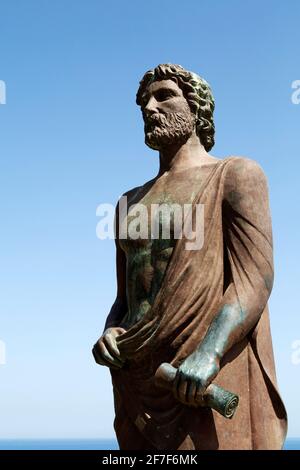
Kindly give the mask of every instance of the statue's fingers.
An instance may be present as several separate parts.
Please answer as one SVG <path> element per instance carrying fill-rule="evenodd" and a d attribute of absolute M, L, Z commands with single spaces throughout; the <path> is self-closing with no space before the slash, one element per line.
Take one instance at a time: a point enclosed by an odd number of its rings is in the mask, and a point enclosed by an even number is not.
<path fill-rule="evenodd" d="M 197 390 L 197 384 L 193 381 L 188 381 L 188 384 L 186 394 L 186 400 L 188 404 L 192 406 L 196 406 L 195 398 Z"/>
<path fill-rule="evenodd" d="M 101 343 L 98 343 L 98 354 L 99 352 L 102 359 L 103 359 L 110 364 L 114 365 L 112 366 L 122 367 L 123 363 L 119 360 L 111 355 L 103 342 L 99 342 Z"/>
<path fill-rule="evenodd" d="M 115 357 L 120 361 L 123 363 L 124 362 L 122 358 L 120 356 L 120 352 L 113 337 L 111 335 L 107 334 L 108 335 L 104 335 L 103 339 L 105 343 L 107 349 L 111 356 Z"/>
<path fill-rule="evenodd" d="M 196 383 L 196 389 L 194 397 L 195 402 L 199 404 L 201 404 L 202 401 L 203 403 L 203 395 L 206 389 L 200 381 Z"/>
<path fill-rule="evenodd" d="M 181 374 L 177 371 L 175 378 L 173 382 L 173 393 L 176 399 L 179 399 L 178 391 L 178 387 L 181 379 Z"/>
<path fill-rule="evenodd" d="M 101 358 L 97 350 L 97 345 L 96 343 L 93 347 L 92 352 L 94 358 L 96 362 L 96 363 L 100 364 Z"/>
<path fill-rule="evenodd" d="M 112 366 L 112 364 L 104 360 L 99 353 L 96 347 L 94 346 L 92 350 L 92 353 L 97 364 L 104 366 L 109 367 L 116 369 L 120 369 L 118 368 L 120 367 Z"/>
<path fill-rule="evenodd" d="M 113 329 L 111 333 L 113 335 L 111 336 L 117 337 L 125 333 L 126 333 L 127 329 L 126 331 L 125 329 L 121 327 L 117 327 Z"/>
<path fill-rule="evenodd" d="M 182 402 L 186 404 L 187 404 L 187 395 L 188 381 L 183 377 L 181 377 L 180 381 L 178 384 L 177 389 L 178 399 Z"/>

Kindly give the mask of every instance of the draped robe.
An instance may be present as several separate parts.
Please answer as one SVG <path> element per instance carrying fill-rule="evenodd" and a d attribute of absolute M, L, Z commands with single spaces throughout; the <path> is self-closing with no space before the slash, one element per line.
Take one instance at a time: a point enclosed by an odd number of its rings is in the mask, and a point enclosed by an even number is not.
<path fill-rule="evenodd" d="M 195 211 L 196 204 L 204 204 L 204 242 L 202 248 L 197 250 L 185 250 L 187 240 L 184 235 L 176 243 L 159 291 L 151 308 L 141 319 L 118 338 L 118 346 L 122 355 L 128 359 L 121 370 L 111 370 L 115 404 L 115 430 L 121 449 L 199 450 L 204 449 L 281 449 L 286 434 L 287 420 L 285 409 L 277 389 L 267 302 L 272 288 L 273 276 L 272 235 L 269 221 L 268 196 L 264 174 L 255 162 L 239 157 L 229 157 L 217 163 L 200 187 L 191 209 Z M 155 371 L 162 362 L 169 362 L 176 368 L 202 341 L 211 323 L 221 309 L 232 302 L 237 302 L 253 319 L 253 325 L 240 341 L 232 346 L 222 359 L 220 372 L 212 382 L 239 395 L 239 406 L 233 419 L 228 420 L 210 408 L 202 407 L 197 408 L 189 407 L 176 400 L 170 391 L 157 387 L 154 382 Z M 243 203 L 239 204 L 239 198 L 243 198 Z"/>

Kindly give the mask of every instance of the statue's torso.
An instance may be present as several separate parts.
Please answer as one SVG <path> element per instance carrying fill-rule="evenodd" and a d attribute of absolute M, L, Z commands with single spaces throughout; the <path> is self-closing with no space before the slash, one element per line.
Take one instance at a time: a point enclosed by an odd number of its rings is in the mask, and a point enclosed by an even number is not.
<path fill-rule="evenodd" d="M 197 195 L 202 184 L 211 172 L 215 162 L 211 164 L 180 171 L 171 175 L 164 175 L 158 179 L 150 181 L 143 186 L 134 190 L 128 194 L 128 219 L 121 220 L 121 226 L 124 230 L 124 221 L 130 226 L 130 221 L 137 217 L 130 217 L 130 208 L 134 204 L 143 204 L 147 209 L 148 216 L 147 221 L 149 236 L 151 232 L 151 209 L 153 211 L 153 204 L 167 204 L 170 210 L 171 218 L 169 238 L 164 238 L 161 227 L 158 238 L 154 239 L 150 236 L 146 239 L 132 239 L 127 230 L 127 239 L 120 239 L 120 245 L 126 255 L 126 279 L 128 312 L 126 316 L 126 327 L 133 326 L 151 307 L 160 288 L 164 275 L 177 240 L 174 236 L 174 211 L 170 205 L 177 204 L 183 208 L 184 204 L 191 204 Z M 160 217 L 160 228 L 163 221 Z"/>

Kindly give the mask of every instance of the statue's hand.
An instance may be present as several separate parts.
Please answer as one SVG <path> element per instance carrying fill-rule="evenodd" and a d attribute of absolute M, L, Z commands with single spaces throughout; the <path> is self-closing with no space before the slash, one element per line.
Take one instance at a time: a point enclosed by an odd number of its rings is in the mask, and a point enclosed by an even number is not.
<path fill-rule="evenodd" d="M 186 358 L 177 371 L 173 386 L 173 393 L 178 400 L 187 405 L 193 406 L 197 406 L 197 402 L 201 402 L 202 397 L 206 389 L 217 375 L 220 369 L 219 358 L 215 355 L 196 351 Z"/>
<path fill-rule="evenodd" d="M 106 366 L 115 369 L 121 368 L 124 364 L 125 360 L 121 358 L 120 352 L 117 345 L 116 341 L 116 337 L 126 332 L 125 328 L 117 327 L 111 327 L 106 329 L 103 334 L 94 346 L 92 352 L 95 360 L 98 364 Z"/>

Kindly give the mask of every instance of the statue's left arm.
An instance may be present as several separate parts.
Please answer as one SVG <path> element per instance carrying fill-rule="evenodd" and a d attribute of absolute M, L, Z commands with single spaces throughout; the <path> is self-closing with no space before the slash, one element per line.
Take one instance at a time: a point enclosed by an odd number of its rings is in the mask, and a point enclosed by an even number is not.
<path fill-rule="evenodd" d="M 207 387 L 217 375 L 220 369 L 220 363 L 227 351 L 246 337 L 257 323 L 265 307 L 272 289 L 273 279 L 272 233 L 268 197 L 268 190 L 265 175 L 257 163 L 251 160 L 240 158 L 235 158 L 229 163 L 225 178 L 222 214 L 223 218 L 224 253 L 224 264 L 227 268 L 224 274 L 224 293 L 221 304 L 203 340 L 196 350 L 182 363 L 178 370 L 174 387 L 175 396 L 184 403 L 193 405 L 198 397 L 202 395 Z"/>

